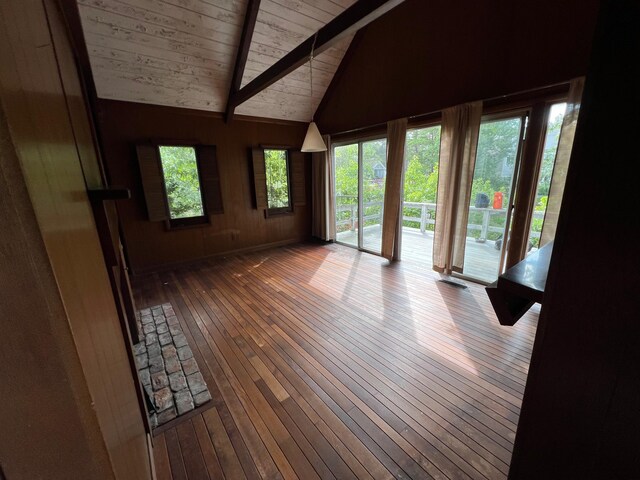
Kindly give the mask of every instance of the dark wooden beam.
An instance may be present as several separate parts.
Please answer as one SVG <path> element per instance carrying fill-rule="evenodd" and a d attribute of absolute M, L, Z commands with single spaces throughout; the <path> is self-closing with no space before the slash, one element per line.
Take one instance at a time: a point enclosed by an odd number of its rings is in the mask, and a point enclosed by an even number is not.
<path fill-rule="evenodd" d="M 403 2 L 405 0 L 360 0 L 347 9 L 318 31 L 315 43 L 314 55 L 318 55 L 335 44 L 340 39 L 362 28 L 386 13 Z M 314 40 L 314 34 L 265 71 L 244 87 L 231 96 L 229 103 L 234 108 L 243 103 L 299 67 L 308 61 Z"/>
<path fill-rule="evenodd" d="M 245 16 L 243 28 L 239 45 L 233 74 L 227 104 L 227 108 L 225 114 L 225 122 L 228 123 L 232 120 L 236 106 L 232 101 L 233 96 L 240 90 L 241 83 L 245 68 L 259 9 L 261 0 L 249 0 Z"/>

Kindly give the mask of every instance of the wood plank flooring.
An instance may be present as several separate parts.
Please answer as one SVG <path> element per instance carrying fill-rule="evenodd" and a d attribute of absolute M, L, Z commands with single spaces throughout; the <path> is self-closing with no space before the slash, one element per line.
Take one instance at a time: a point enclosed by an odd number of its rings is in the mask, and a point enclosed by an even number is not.
<path fill-rule="evenodd" d="M 139 308 L 171 301 L 213 396 L 209 408 L 154 437 L 154 454 L 159 479 L 352 478 L 409 478 L 506 479 L 537 320 L 537 310 L 528 313 L 515 327 L 499 327 L 482 286 L 469 283 L 467 291 L 437 282 L 438 276 L 406 262 L 389 264 L 386 260 L 339 245 L 303 244 L 213 260 L 133 279 L 136 298 Z"/>

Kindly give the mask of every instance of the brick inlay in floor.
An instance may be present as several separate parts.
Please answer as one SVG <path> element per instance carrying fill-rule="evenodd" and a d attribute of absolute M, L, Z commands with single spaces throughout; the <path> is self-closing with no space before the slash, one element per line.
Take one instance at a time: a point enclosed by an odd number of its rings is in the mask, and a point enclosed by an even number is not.
<path fill-rule="evenodd" d="M 138 311 L 137 321 L 141 341 L 133 347 L 140 379 L 154 408 L 150 413 L 151 426 L 154 428 L 190 411 L 211 400 L 211 395 L 193 355 L 171 304 L 167 303 Z"/>

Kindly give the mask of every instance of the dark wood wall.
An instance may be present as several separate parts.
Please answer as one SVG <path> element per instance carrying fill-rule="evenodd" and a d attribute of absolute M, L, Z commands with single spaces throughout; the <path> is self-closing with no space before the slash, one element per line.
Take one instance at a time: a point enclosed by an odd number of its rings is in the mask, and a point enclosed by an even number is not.
<path fill-rule="evenodd" d="M 164 265 L 175 264 L 228 252 L 294 242 L 306 239 L 310 236 L 310 204 L 296 207 L 294 213 L 265 219 L 263 213 L 254 208 L 251 172 L 248 149 L 253 146 L 272 145 L 300 148 L 306 129 L 305 124 L 250 121 L 237 118 L 229 126 L 217 115 L 190 110 L 114 101 L 100 100 L 98 104 L 98 124 L 103 143 L 106 168 L 111 184 L 129 187 L 132 192 L 132 199 L 119 202 L 118 207 L 130 265 L 134 272 L 148 271 Z M 211 225 L 167 231 L 163 222 L 151 222 L 147 220 L 143 192 L 135 152 L 135 143 L 148 141 L 193 142 L 216 145 L 225 213 L 212 216 Z M 306 165 L 307 196 L 310 191 L 310 165 Z"/>
<path fill-rule="evenodd" d="M 473 0 L 408 0 L 363 30 L 347 53 L 316 115 L 322 133 L 335 133 L 377 124 L 396 118 L 434 112 L 460 103 L 491 98 L 566 81 L 586 73 L 591 43 L 599 2 L 595 0 L 526 0 L 520 1 L 498 0 L 477 1 Z"/>
<path fill-rule="evenodd" d="M 511 479 L 573 478 L 578 479 L 640 479 L 640 312 L 638 306 L 640 287 L 639 215 L 640 203 L 637 184 L 640 174 L 637 136 L 640 129 L 640 99 L 637 88 L 640 83 L 640 64 L 629 59 L 640 59 L 640 2 L 620 0 L 606 3 L 594 43 L 592 67 L 587 77 L 551 262 L 515 444 L 510 474 Z"/>
<path fill-rule="evenodd" d="M 0 463 L 7 479 L 65 478 L 150 480 L 151 476 L 147 438 L 119 319 L 86 188 L 101 186 L 100 172 L 74 59 L 56 1 L 3 0 L 0 4 L 0 111 L 0 217 L 4 223 L 0 231 L 0 321 L 3 341 L 0 366 L 0 426 Z"/>
<path fill-rule="evenodd" d="M 2 108 L 0 108 L 0 213 L 4 226 L 0 231 L 0 249 L 3 258 L 0 273 L 0 283 L 3 339 L 2 368 L 0 372 L 0 395 L 3 399 L 0 420 L 4 431 L 15 433 L 0 435 L 0 463 L 8 478 L 45 478 L 54 471 L 60 476 L 92 478 L 109 478 L 110 463 L 99 432 L 98 423 L 90 407 L 91 401 L 63 305 L 42 239 Z M 68 429 L 66 435 L 60 435 L 61 424 Z M 33 452 L 37 452 L 38 461 L 33 461 Z"/>

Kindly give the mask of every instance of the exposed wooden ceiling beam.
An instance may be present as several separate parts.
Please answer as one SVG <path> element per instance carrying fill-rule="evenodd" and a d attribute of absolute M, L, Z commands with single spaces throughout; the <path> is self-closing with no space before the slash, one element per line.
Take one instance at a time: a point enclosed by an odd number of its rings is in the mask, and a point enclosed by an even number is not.
<path fill-rule="evenodd" d="M 257 18 L 261 0 L 249 0 L 247 6 L 240 42 L 238 49 L 237 55 L 227 102 L 227 108 L 225 114 L 225 122 L 228 123 L 232 120 L 236 105 L 232 101 L 233 96 L 240 90 L 242 80 Z"/>
<path fill-rule="evenodd" d="M 405 1 L 403 0 L 359 0 L 323 27 L 318 31 L 314 51 L 314 57 L 329 48 L 342 38 L 362 28 Z M 245 86 L 230 96 L 229 103 L 234 109 L 274 83 L 281 79 L 308 61 L 314 40 L 314 34 Z"/>

